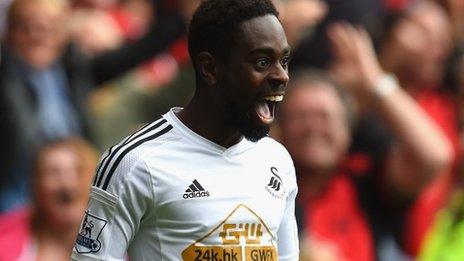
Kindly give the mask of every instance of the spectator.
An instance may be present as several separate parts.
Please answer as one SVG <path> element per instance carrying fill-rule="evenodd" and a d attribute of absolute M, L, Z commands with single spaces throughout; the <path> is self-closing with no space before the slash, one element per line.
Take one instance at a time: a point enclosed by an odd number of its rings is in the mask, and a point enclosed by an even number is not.
<path fill-rule="evenodd" d="M 462 246 L 464 242 L 463 226 L 464 202 L 464 178 L 463 174 L 464 168 L 463 154 L 460 154 L 458 165 L 458 173 L 453 191 L 452 195 L 446 206 L 437 214 L 432 227 L 428 232 L 424 243 L 421 247 L 420 255 L 418 260 L 429 261 L 445 261 L 460 260 L 464 258 L 464 250 Z M 461 151 L 464 146 L 464 137 L 463 133 L 464 127 L 464 103 L 463 99 L 464 95 L 464 56 L 462 51 L 458 51 L 451 59 L 448 67 L 446 80 L 447 86 L 454 95 L 458 106 L 459 123 L 460 131 L 460 145 Z"/>
<path fill-rule="evenodd" d="M 117 9 L 115 7 L 108 10 L 107 9 L 93 8 L 84 8 L 80 6 L 75 6 L 72 10 L 72 15 L 70 25 L 70 35 L 71 39 L 85 55 L 91 57 L 110 50 L 114 50 L 121 46 L 124 42 L 124 35 L 117 22 L 111 15 L 109 10 Z"/>
<path fill-rule="evenodd" d="M 105 84 L 90 96 L 90 108 L 93 122 L 92 127 L 96 145 L 102 149 L 107 148 L 137 129 L 142 125 L 160 116 L 172 107 L 185 105 L 193 94 L 194 86 L 194 74 L 189 61 L 186 40 L 182 38 L 171 46 L 171 48 L 157 55 L 148 62 L 144 63 L 136 69 L 115 80 Z M 146 0 L 128 0 L 108 8 L 91 8 L 79 4 L 79 8 L 73 10 L 75 24 L 74 36 L 79 46 L 90 54 L 95 55 L 104 50 L 117 48 L 123 37 L 131 41 L 138 39 L 149 27 L 154 15 L 152 1 Z M 178 9 L 187 14 L 198 4 L 199 0 L 189 0 L 182 2 Z"/>
<path fill-rule="evenodd" d="M 331 58 L 330 54 L 329 41 L 326 36 L 326 31 L 332 22 L 344 21 L 363 26 L 373 35 L 377 38 L 381 28 L 384 15 L 384 8 L 383 4 L 386 0 L 352 0 L 348 1 L 332 0 L 324 0 L 328 13 L 324 18 L 317 26 L 312 34 L 307 34 L 302 38 L 294 52 L 290 68 L 293 70 L 301 67 L 310 66 L 315 66 L 319 68 L 324 68 L 328 66 Z M 289 3 L 294 1 L 285 1 Z M 308 1 L 315 1 L 313 0 L 305 0 Z M 311 11 L 307 10 L 308 14 Z"/>
<path fill-rule="evenodd" d="M 41 148 L 35 158 L 35 165 L 32 178 L 33 203 L 28 207 L 3 214 L 0 218 L 0 260 L 68 260 L 70 255 L 77 231 L 88 200 L 91 180 L 98 159 L 95 150 L 84 141 L 76 139 L 67 139 L 49 143 Z"/>
<path fill-rule="evenodd" d="M 328 75 L 320 71 L 309 70 L 296 72 L 292 77 L 284 103 L 281 108 L 279 122 L 282 141 L 289 151 L 295 163 L 299 188 L 297 214 L 301 243 L 301 253 L 300 260 L 374 260 L 374 243 L 356 195 L 356 189 L 348 174 L 343 170 L 341 165 L 347 155 L 350 139 L 350 130 L 354 123 L 355 111 L 355 105 L 344 89 L 340 88 Z"/>
<path fill-rule="evenodd" d="M 452 50 L 453 45 L 452 40 L 452 29 L 450 21 L 444 10 L 436 3 L 429 1 L 417 1 L 404 11 L 392 17 L 386 27 L 384 39 L 379 49 L 379 58 L 383 67 L 396 75 L 404 88 L 411 92 L 416 92 L 427 89 L 440 89 L 442 83 L 445 63 Z"/>
<path fill-rule="evenodd" d="M 299 201 L 301 205 L 300 226 L 309 228 L 310 242 L 316 246 L 329 246 L 337 260 L 397 260 L 405 255 L 396 247 L 390 248 L 399 226 L 411 202 L 431 180 L 449 166 L 451 159 L 450 145 L 443 133 L 423 109 L 382 70 L 376 58 L 366 31 L 345 24 L 332 27 L 329 34 L 334 50 L 336 74 L 339 78 L 343 74 L 347 88 L 353 93 L 360 108 L 369 108 L 381 121 L 380 129 L 388 129 L 392 134 L 394 144 L 371 162 L 373 168 L 356 169 L 352 163 L 356 155 L 348 155 L 347 151 L 350 144 L 350 128 L 353 124 L 349 111 L 353 111 L 340 93 L 335 84 L 324 76 L 295 75 L 282 108 L 280 125 L 282 141 L 288 149 L 294 160 L 299 180 Z M 380 141 L 374 145 L 381 148 L 384 144 Z"/>
<path fill-rule="evenodd" d="M 379 59 L 383 69 L 394 74 L 403 88 L 442 130 L 452 147 L 452 160 L 456 159 L 460 153 L 456 109 L 453 99 L 444 91 L 443 78 L 447 59 L 452 49 L 451 25 L 447 14 L 437 3 L 430 1 L 416 1 L 401 13 L 393 19 L 379 48 Z M 437 211 L 444 206 L 452 187 L 453 179 L 452 170 L 448 169 L 437 175 L 433 181 L 420 191 L 405 217 L 402 231 L 397 233 L 397 241 L 402 243 L 402 248 L 408 253 L 413 256 L 417 254 L 423 239 L 433 220 Z M 375 116 L 366 117 L 354 141 L 355 151 L 371 154 L 376 152 L 375 144 L 381 141 L 388 151 L 391 130 L 379 135 L 377 131 L 381 125 Z"/>
<path fill-rule="evenodd" d="M 2 113 L 0 117 L 0 129 L 4 144 L 0 153 L 1 167 L 0 212 L 27 202 L 28 195 L 26 174 L 30 165 L 30 152 L 45 140 L 77 135 L 90 136 L 87 125 L 86 98 L 91 88 L 115 77 L 165 49 L 184 32 L 184 17 L 177 13 L 168 13 L 160 14 L 155 24 L 145 37 L 134 43 L 125 45 L 116 50 L 102 54 L 90 59 L 82 55 L 67 39 L 68 32 L 66 23 L 69 7 L 66 0 L 15 0 L 8 11 L 8 26 L 6 40 L 2 47 L 2 61 L 0 69 L 0 106 Z"/>

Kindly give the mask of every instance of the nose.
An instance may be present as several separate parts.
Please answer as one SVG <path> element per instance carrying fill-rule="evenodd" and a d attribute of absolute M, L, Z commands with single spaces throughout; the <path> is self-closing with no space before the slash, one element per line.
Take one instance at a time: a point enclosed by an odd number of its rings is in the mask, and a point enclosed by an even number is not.
<path fill-rule="evenodd" d="M 269 77 L 269 81 L 270 81 L 272 87 L 277 88 L 285 88 L 289 80 L 288 70 L 286 66 L 284 66 L 280 63 L 277 63 L 275 67 L 274 65 L 274 70 L 270 73 Z"/>
<path fill-rule="evenodd" d="M 81 182 L 80 179 L 79 174 L 77 171 L 70 169 L 63 169 L 60 174 L 59 179 L 61 187 L 67 190 L 71 190 L 78 186 L 79 182 Z"/>

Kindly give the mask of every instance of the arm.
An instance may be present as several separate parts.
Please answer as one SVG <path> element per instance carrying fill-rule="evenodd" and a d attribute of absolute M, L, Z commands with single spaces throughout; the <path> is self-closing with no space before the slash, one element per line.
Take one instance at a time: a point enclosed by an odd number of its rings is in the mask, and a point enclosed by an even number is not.
<path fill-rule="evenodd" d="M 314 29 L 325 17 L 328 11 L 328 6 L 325 1 L 315 0 L 302 0 L 290 1 L 274 0 L 273 2 L 279 12 L 279 17 L 285 30 L 288 41 L 292 48 L 296 48 L 298 44 L 303 37 L 307 36 L 308 32 Z"/>
<path fill-rule="evenodd" d="M 142 62 L 160 53 L 165 50 L 177 39 L 185 33 L 185 20 L 183 16 L 174 12 L 173 14 L 160 14 L 155 24 L 149 31 L 146 36 L 136 42 L 127 44 L 116 50 L 107 52 L 96 57 L 91 61 L 92 71 L 95 81 L 97 85 L 109 80 L 116 78 L 125 72 L 133 68 Z"/>
<path fill-rule="evenodd" d="M 152 193 L 150 185 L 149 174 L 145 164 L 139 160 L 129 168 L 121 169 L 112 178 L 111 184 L 107 191 L 95 186 L 91 187 L 91 193 L 88 207 L 79 230 L 75 246 L 71 258 L 74 260 L 123 260 L 127 250 L 130 244 L 135 237 L 140 225 L 142 219 L 150 208 L 149 207 L 152 197 Z"/>
<path fill-rule="evenodd" d="M 334 67 L 335 76 L 357 96 L 361 106 L 373 110 L 380 115 L 383 120 L 393 133 L 397 142 L 386 160 L 386 177 L 388 185 L 392 185 L 394 190 L 405 196 L 415 195 L 435 176 L 450 166 L 452 155 L 451 145 L 440 128 L 415 101 L 410 95 L 393 82 L 393 86 L 382 88 L 382 78 L 386 75 L 380 66 L 367 33 L 362 29 L 356 29 L 346 24 L 338 24 L 330 28 L 329 37 L 333 46 L 334 56 L 336 60 Z"/>
<path fill-rule="evenodd" d="M 291 261 L 298 260 L 299 256 L 299 247 L 298 234 L 295 216 L 295 199 L 298 191 L 296 183 L 295 172 L 294 167 L 291 175 L 292 181 L 292 186 L 287 197 L 286 202 L 286 206 L 282 221 L 278 230 L 277 234 L 278 240 L 278 244 L 279 260 L 286 261 Z"/>

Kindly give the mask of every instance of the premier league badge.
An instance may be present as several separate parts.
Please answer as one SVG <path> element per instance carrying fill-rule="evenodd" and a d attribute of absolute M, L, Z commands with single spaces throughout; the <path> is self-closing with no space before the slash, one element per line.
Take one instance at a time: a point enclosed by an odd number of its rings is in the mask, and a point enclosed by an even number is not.
<path fill-rule="evenodd" d="M 98 252 L 101 248 L 101 243 L 98 239 L 100 235 L 107 223 L 107 221 L 103 219 L 96 216 L 90 214 L 87 210 L 83 221 L 77 238 L 75 247 L 78 253 L 94 253 Z"/>

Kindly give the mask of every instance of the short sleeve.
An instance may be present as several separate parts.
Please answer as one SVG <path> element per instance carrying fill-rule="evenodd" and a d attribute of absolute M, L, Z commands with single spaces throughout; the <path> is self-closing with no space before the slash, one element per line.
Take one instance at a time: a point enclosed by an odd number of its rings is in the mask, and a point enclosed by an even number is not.
<path fill-rule="evenodd" d="M 150 205 L 153 201 L 150 175 L 145 163 L 141 160 L 134 163 L 132 167 L 119 169 L 117 174 L 111 182 L 108 191 L 98 187 L 93 186 L 91 190 L 89 203 L 79 229 L 75 245 L 71 256 L 72 260 L 124 260 L 126 252 L 131 242 L 135 237 L 143 217 L 151 210 Z"/>

